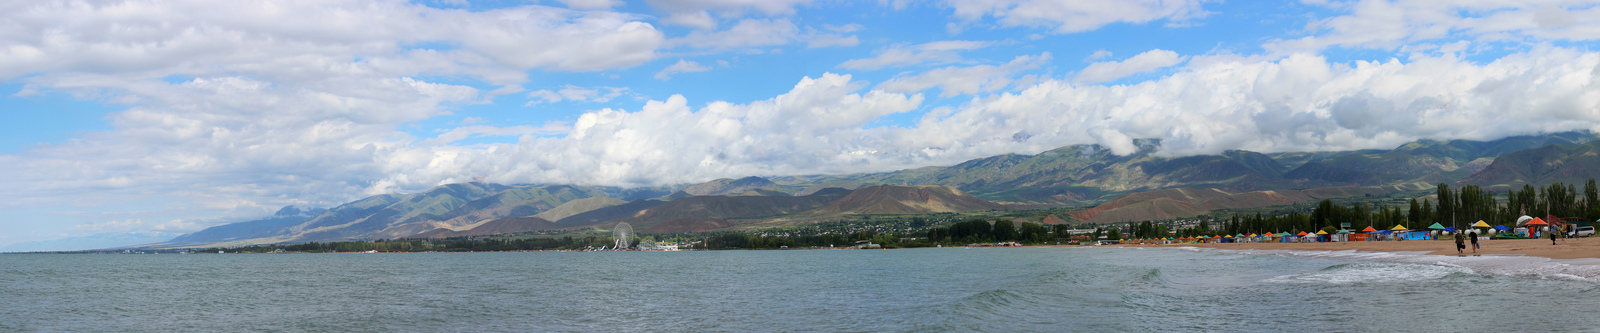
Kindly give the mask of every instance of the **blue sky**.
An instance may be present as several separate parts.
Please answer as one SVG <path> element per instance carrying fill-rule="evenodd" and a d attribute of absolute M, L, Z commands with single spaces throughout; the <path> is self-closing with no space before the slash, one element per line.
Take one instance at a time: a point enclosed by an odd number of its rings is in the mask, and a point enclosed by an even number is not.
<path fill-rule="evenodd" d="M 70 239 L 156 239 L 263 216 L 287 205 L 327 207 L 369 195 L 417 191 L 482 175 L 495 182 L 644 186 L 691 183 L 729 177 L 893 171 L 1007 153 L 1032 153 L 1073 144 L 1100 144 L 1127 153 L 1134 138 L 1162 138 L 1164 155 L 1210 154 L 1230 149 L 1281 151 L 1387 148 L 1416 139 L 1493 139 L 1510 135 L 1600 128 L 1600 55 L 1590 49 L 1600 34 L 1600 6 L 1584 0 L 1484 4 L 1421 0 L 1371 1 L 884 0 L 417 1 L 353 0 L 298 2 L 261 0 L 229 2 L 30 1 L 0 5 L 0 188 L 0 249 Z"/>

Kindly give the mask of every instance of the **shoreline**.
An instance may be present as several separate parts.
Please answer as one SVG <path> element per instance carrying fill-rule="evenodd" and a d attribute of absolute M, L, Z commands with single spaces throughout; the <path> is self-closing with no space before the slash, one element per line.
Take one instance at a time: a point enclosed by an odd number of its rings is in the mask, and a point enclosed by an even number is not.
<path fill-rule="evenodd" d="M 1287 250 L 1310 251 L 1342 251 L 1355 250 L 1361 252 L 1405 252 L 1447 256 L 1457 256 L 1453 239 L 1438 240 L 1376 241 L 1309 243 L 1192 243 L 1157 245 L 1157 246 L 1133 244 L 1113 245 L 1124 247 L 1187 247 L 1232 250 Z M 1471 244 L 1467 242 L 1467 248 L 1462 255 L 1472 258 L 1474 254 L 1499 256 L 1516 255 L 1559 260 L 1588 261 L 1583 259 L 1600 259 L 1600 237 L 1576 238 L 1558 239 L 1557 245 L 1551 245 L 1548 239 L 1481 240 L 1477 253 L 1472 252 Z"/>

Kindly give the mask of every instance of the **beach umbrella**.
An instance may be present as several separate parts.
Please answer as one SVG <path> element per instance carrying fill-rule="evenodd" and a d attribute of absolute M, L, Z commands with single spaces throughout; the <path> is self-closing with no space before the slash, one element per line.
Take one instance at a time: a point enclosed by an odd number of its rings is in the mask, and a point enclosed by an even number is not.
<path fill-rule="evenodd" d="M 1537 218 L 1533 218 L 1531 222 L 1527 223 L 1527 225 L 1549 225 L 1545 221 L 1541 219 L 1536 217 Z"/>
<path fill-rule="evenodd" d="M 1371 226 L 1368 226 L 1364 229 L 1360 231 L 1365 232 L 1372 232 L 1377 230 Z"/>
<path fill-rule="evenodd" d="M 1492 227 L 1483 221 L 1481 220 L 1476 223 L 1477 224 L 1472 225 L 1472 227 L 1478 227 L 1488 228 Z"/>
<path fill-rule="evenodd" d="M 1439 223 L 1434 223 L 1428 227 L 1428 229 L 1432 229 L 1439 230 L 1447 228 L 1443 226 Z"/>
<path fill-rule="evenodd" d="M 1297 236 L 1303 236 L 1307 234 L 1307 233 L 1302 231 L 1302 232 L 1297 233 Z"/>
<path fill-rule="evenodd" d="M 1408 230 L 1407 228 L 1402 225 L 1396 225 L 1396 226 L 1390 229 L 1390 230 L 1397 231 L 1404 231 Z"/>
<path fill-rule="evenodd" d="M 1326 235 L 1329 234 L 1325 231 L 1320 230 L 1315 234 L 1320 235 Z"/>
<path fill-rule="evenodd" d="M 1343 234 L 1347 234 L 1352 232 L 1350 231 L 1345 229 L 1341 229 L 1336 233 Z"/>

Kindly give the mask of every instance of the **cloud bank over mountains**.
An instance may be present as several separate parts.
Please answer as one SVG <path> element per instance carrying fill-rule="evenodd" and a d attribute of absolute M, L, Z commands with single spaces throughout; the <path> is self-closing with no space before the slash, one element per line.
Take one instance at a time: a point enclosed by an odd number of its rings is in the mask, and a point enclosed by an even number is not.
<path fill-rule="evenodd" d="M 883 11 L 927 5 L 947 11 L 952 37 L 923 41 L 879 41 L 855 37 L 876 25 L 823 25 L 805 21 L 815 2 L 647 0 L 653 12 L 627 13 L 614 1 L 567 1 L 564 8 L 533 5 L 491 9 L 438 8 L 398 1 L 334 1 L 43 1 L 0 4 L 0 78 L 22 84 L 9 98 L 71 98 L 118 106 L 103 118 L 110 128 L 0 156 L 0 210 L 34 207 L 105 207 L 127 202 L 155 202 L 152 208 L 68 219 L 78 228 L 49 235 L 192 229 L 289 205 L 326 206 L 361 196 L 420 189 L 485 176 L 492 182 L 643 186 L 697 182 L 723 177 L 872 172 L 948 164 L 1002 153 L 1032 153 L 1072 144 L 1101 144 L 1120 154 L 1134 152 L 1134 138 L 1163 138 L 1163 155 L 1209 154 L 1237 148 L 1264 152 L 1386 148 L 1417 139 L 1491 139 L 1511 135 L 1600 128 L 1600 55 L 1584 45 L 1596 38 L 1594 4 L 1435 5 L 1424 1 L 1331 2 L 1319 6 L 1336 14 L 1307 24 L 1305 35 L 1269 39 L 1249 54 L 1220 50 L 1187 54 L 1160 48 L 1110 53 L 1097 44 L 1082 47 L 1096 62 L 1063 67 L 1084 57 L 1034 50 L 995 58 L 986 53 L 1013 47 L 1020 40 L 954 35 L 980 28 L 1056 35 L 1082 33 L 1110 25 L 1153 24 L 1181 28 L 1217 15 L 1198 1 L 1127 1 L 1089 2 L 1011 1 L 885 2 Z M 725 101 L 675 93 L 647 97 L 628 87 L 556 82 L 562 75 L 612 75 L 639 68 L 632 81 L 666 84 L 730 70 L 731 63 L 786 46 L 862 49 L 861 55 L 823 64 L 817 74 L 781 78 L 788 90 L 751 100 Z M 507 96 L 524 96 L 528 107 L 575 101 L 626 101 L 629 106 L 593 108 L 564 119 L 533 123 L 478 119 L 421 135 L 407 127 Z M 1393 51 L 1394 56 L 1364 60 L 1329 60 L 1328 48 L 1374 48 Z M 1484 44 L 1524 44 L 1483 60 Z M 725 55 L 718 63 L 682 59 L 690 55 Z M 515 138 L 509 141 L 471 142 L 485 136 Z M 1485 15 L 1462 18 L 1461 10 L 1479 10 Z M 742 85 L 736 76 L 723 83 L 731 90 Z M 523 89 L 537 83 L 557 89 Z"/>

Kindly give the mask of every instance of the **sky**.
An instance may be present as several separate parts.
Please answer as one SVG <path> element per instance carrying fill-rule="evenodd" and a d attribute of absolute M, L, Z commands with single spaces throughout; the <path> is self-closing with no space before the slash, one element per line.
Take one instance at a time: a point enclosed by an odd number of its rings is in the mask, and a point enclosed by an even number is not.
<path fill-rule="evenodd" d="M 163 239 L 221 224 L 261 218 L 286 205 L 329 207 L 370 195 L 414 192 L 480 177 L 496 183 L 656 186 L 741 177 L 879 172 L 960 162 L 1005 153 L 1031 154 L 1073 144 L 1100 144 L 1119 154 L 1134 152 L 1133 138 L 1162 138 L 1162 155 L 1181 156 L 1241 149 L 1261 152 L 1386 149 L 1417 139 L 1497 139 L 1505 136 L 1600 128 L 1600 3 L 1593 1 L 1492 1 L 888 0 L 563 0 L 557 1 L 209 0 L 74 1 L 37 0 L 0 2 L 0 249 L 115 246 Z"/>

